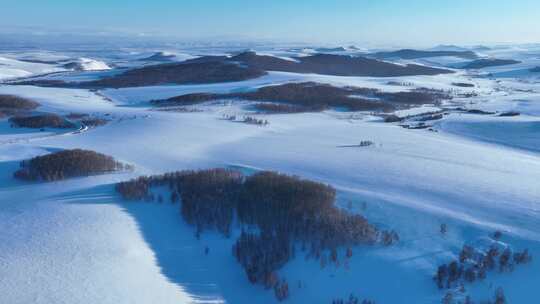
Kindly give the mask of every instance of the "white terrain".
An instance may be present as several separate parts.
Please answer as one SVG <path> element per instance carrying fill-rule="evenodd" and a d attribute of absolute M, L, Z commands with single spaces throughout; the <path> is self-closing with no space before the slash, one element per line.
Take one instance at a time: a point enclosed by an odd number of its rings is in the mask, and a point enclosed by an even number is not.
<path fill-rule="evenodd" d="M 337 190 L 336 204 L 345 211 L 362 215 L 377 228 L 397 231 L 400 240 L 392 245 L 356 245 L 346 263 L 325 265 L 297 249 L 296 256 L 276 271 L 289 282 L 289 295 L 282 303 L 312 303 L 331 304 L 337 299 L 349 300 L 349 294 L 378 304 L 413 303 L 438 303 L 450 293 L 455 303 L 492 301 L 500 286 L 509 303 L 536 303 L 540 281 L 540 75 L 540 45 L 504 45 L 481 49 L 479 59 L 514 59 L 520 63 L 490 67 L 457 69 L 470 60 L 450 56 L 412 59 L 394 58 L 385 61 L 450 69 L 451 74 L 379 77 L 371 76 L 343 76 L 277 71 L 249 79 L 201 84 L 179 84 L 169 83 L 124 87 L 88 87 L 72 85 L 78 81 L 98 80 L 133 68 L 153 66 L 156 58 L 177 63 L 204 55 L 235 54 L 238 50 L 182 48 L 165 52 L 140 49 L 111 50 L 112 56 L 54 51 L 38 53 L 32 50 L 0 53 L 0 95 L 16 95 L 40 104 L 32 113 L 49 113 L 68 118 L 76 113 L 107 121 L 106 125 L 92 126 L 82 123 L 72 128 L 15 128 L 9 114 L 0 119 L 0 302 L 14 304 L 89 303 L 109 304 L 168 303 L 278 303 L 273 290 L 251 283 L 231 250 L 241 230 L 237 224 L 228 238 L 216 231 L 206 230 L 197 238 L 194 227 L 182 219 L 178 204 L 124 200 L 115 190 L 116 183 L 142 176 L 189 169 L 228 168 L 250 174 L 264 170 L 276 171 L 331 185 Z M 253 101 L 227 97 L 170 108 L 156 107 L 150 102 L 193 93 L 223 94 L 253 91 L 265 86 L 313 82 L 340 87 L 372 88 L 391 94 L 421 88 L 445 92 L 453 97 L 436 103 L 409 106 L 389 111 L 348 111 L 336 106 L 319 111 L 274 114 L 253 110 Z M 131 166 L 131 170 L 52 181 L 24 181 L 13 177 L 21 161 L 67 149 L 84 149 L 102 153 Z M 517 253 L 527 249 L 533 260 L 525 264 L 516 263 L 511 271 L 490 270 L 485 278 L 438 289 L 434 278 L 440 265 L 459 259 L 462 247 L 467 244 L 483 252 L 494 246 Z M 317 53 L 317 49 L 268 47 L 253 50 L 258 54 L 293 62 Z M 341 56 L 369 54 L 369 50 L 349 47 L 334 50 Z M 269 122 L 263 125 L 243 123 L 242 116 L 251 116 Z M 397 115 L 400 121 L 384 122 L 389 114 Z M 40 81 L 65 81 L 67 85 L 58 85 Z M 337 249 L 340 258 L 345 256 L 345 247 Z"/>

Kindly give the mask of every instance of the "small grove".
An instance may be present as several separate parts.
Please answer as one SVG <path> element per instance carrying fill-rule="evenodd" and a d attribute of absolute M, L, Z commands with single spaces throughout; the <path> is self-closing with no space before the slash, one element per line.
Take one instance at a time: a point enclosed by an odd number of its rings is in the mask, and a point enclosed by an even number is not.
<path fill-rule="evenodd" d="M 19 113 L 33 110 L 40 106 L 40 104 L 32 100 L 14 95 L 10 95 L 0 94 L 0 117 L 7 116 L 11 116 Z"/>
<path fill-rule="evenodd" d="M 65 150 L 33 158 L 20 163 L 20 169 L 14 173 L 14 177 L 25 180 L 34 181 L 53 181 L 66 179 L 68 178 L 101 174 L 125 169 L 129 169 L 129 166 L 121 163 L 109 156 L 92 151 L 77 149 L 72 150 Z"/>

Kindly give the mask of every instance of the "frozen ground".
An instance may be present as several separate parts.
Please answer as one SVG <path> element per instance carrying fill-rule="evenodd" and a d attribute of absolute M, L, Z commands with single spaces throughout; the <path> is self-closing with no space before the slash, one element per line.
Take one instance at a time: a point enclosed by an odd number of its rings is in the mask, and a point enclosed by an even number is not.
<path fill-rule="evenodd" d="M 444 293 L 437 289 L 431 278 L 439 264 L 448 262 L 456 256 L 464 243 L 483 243 L 494 230 L 504 231 L 502 241 L 518 249 L 529 248 L 535 259 L 540 254 L 540 243 L 540 84 L 533 76 L 496 78 L 476 72 L 463 71 L 452 75 L 392 78 L 340 77 L 275 73 L 259 79 L 236 83 L 196 86 L 170 86 L 108 90 L 98 93 L 85 90 L 2 85 L 0 94 L 16 94 L 34 99 L 44 105 L 40 110 L 64 114 L 75 112 L 106 116 L 112 120 L 108 125 L 78 134 L 11 129 L 5 119 L 0 121 L 0 288 L 5 303 L 225 303 L 276 303 L 272 292 L 250 284 L 229 250 L 233 240 L 211 233 L 203 234 L 201 240 L 196 240 L 193 229 L 183 222 L 176 205 L 123 202 L 113 191 L 113 183 L 144 174 L 156 174 L 175 170 L 230 166 L 253 170 L 263 169 L 276 170 L 332 184 L 338 191 L 338 203 L 344 207 L 352 200 L 352 211 L 364 214 L 379 227 L 395 229 L 402 237 L 398 245 L 390 247 L 357 247 L 348 268 L 331 266 L 321 270 L 318 261 L 304 259 L 300 254 L 280 271 L 292 285 L 288 303 L 330 303 L 336 297 L 346 298 L 351 293 L 383 303 L 439 303 Z M 183 113 L 149 111 L 146 101 L 193 92 L 228 92 L 290 81 L 319 81 L 333 84 L 373 87 L 391 91 L 422 87 L 478 93 L 474 98 L 458 98 L 450 105 L 495 112 L 518 111 L 523 115 L 512 117 L 453 113 L 434 123 L 435 132 L 404 129 L 395 124 L 385 124 L 365 113 L 352 114 L 333 111 L 305 114 L 263 115 L 271 124 L 261 127 L 222 120 L 222 114 L 242 114 L 246 109 L 237 103 L 221 103 L 202 106 L 203 112 Z M 136 166 L 133 172 L 75 179 L 50 183 L 24 183 L 11 178 L 20 160 L 65 148 L 84 148 L 104 153 Z M 490 273 L 485 281 L 465 286 L 476 302 L 491 297 L 496 287 L 503 286 L 510 303 L 531 303 L 540 280 L 540 263 L 517 267 L 513 273 Z M 497 53 L 526 61 L 529 52 L 514 49 Z M 344 148 L 339 146 L 358 144 L 361 140 L 371 140 L 376 144 L 366 148 Z M 440 109 L 425 107 L 397 114 L 406 116 Z M 455 88 L 454 82 L 473 82 L 475 88 Z M 443 237 L 439 232 L 440 223 L 448 224 L 448 233 Z M 508 67 L 489 69 L 492 75 L 506 71 Z M 0 73 L 10 73 L 11 67 L 0 66 Z M 141 52 L 129 55 L 140 59 Z M 206 245 L 211 251 L 204 255 Z"/>

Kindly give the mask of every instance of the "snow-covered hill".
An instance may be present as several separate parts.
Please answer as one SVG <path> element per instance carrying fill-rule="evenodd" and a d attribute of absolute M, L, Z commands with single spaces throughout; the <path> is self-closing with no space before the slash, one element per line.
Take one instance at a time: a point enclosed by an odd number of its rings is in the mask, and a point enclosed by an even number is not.
<path fill-rule="evenodd" d="M 5 303 L 277 303 L 272 291 L 251 284 L 230 252 L 234 239 L 209 231 L 196 238 L 194 228 L 183 222 L 178 205 L 124 201 L 114 192 L 114 184 L 134 177 L 186 169 L 225 167 L 251 172 L 255 170 L 274 170 L 330 184 L 338 190 L 337 204 L 347 210 L 362 214 L 378 227 L 397 230 L 401 241 L 395 246 L 355 247 L 349 265 L 322 267 L 319 261 L 306 258 L 300 253 L 278 272 L 290 282 L 290 298 L 283 303 L 330 303 L 337 298 L 347 298 L 352 294 L 381 303 L 439 303 L 446 292 L 438 289 L 432 279 L 439 265 L 457 258 L 464 243 L 479 246 L 492 241 L 493 232 L 502 231 L 499 243 L 520 250 L 527 248 L 535 258 L 540 254 L 540 163 L 538 130 L 540 122 L 540 84 L 533 78 L 511 77 L 497 78 L 497 73 L 506 71 L 508 67 L 489 68 L 490 75 L 465 71 L 447 75 L 381 78 L 324 76 L 273 72 L 259 79 L 224 84 L 142 87 L 99 91 L 91 90 L 1 85 L 0 94 L 14 94 L 33 99 L 41 104 L 39 111 L 61 114 L 87 113 L 110 121 L 107 125 L 79 132 L 66 131 L 56 132 L 11 128 L 6 118 L 0 119 L 0 289 Z M 449 111 L 429 129 L 406 129 L 368 113 L 349 113 L 336 110 L 314 113 L 268 115 L 254 113 L 247 102 L 228 100 L 189 106 L 175 112 L 151 110 L 147 101 L 201 91 L 219 93 L 244 91 L 271 84 L 314 81 L 341 86 L 360 86 L 396 92 L 422 87 L 453 91 L 457 97 L 444 104 L 396 113 L 404 117 L 440 110 Z M 82 148 L 104 153 L 135 167 L 134 171 L 79 178 L 49 183 L 29 183 L 16 180 L 11 176 L 19 167 L 19 161 L 56 150 Z M 497 287 L 502 286 L 510 303 L 532 303 L 540 278 L 540 263 L 517 266 L 512 273 L 490 272 L 485 280 L 452 289 L 456 300 L 470 295 L 475 302 L 491 299 Z M 252 115 L 270 121 L 266 127 L 223 120 L 224 115 Z M 538 63 L 523 53 L 506 52 L 504 57 L 522 59 L 524 68 Z M 10 65 L 0 66 L 0 73 L 13 75 L 12 66 L 21 67 L 22 63 L 7 61 Z M 41 64 L 16 77 L 40 73 L 52 66 Z M 482 110 L 493 114 L 472 114 L 455 108 Z M 518 111 L 520 116 L 498 117 L 504 111 Z M 373 141 L 372 147 L 353 147 L 361 141 Z M 458 87 L 459 82 L 473 83 L 474 87 Z M 447 233 L 440 234 L 441 224 L 447 225 Z"/>
<path fill-rule="evenodd" d="M 90 71 L 107 70 L 111 69 L 105 62 L 88 58 L 79 58 L 78 60 L 66 63 L 63 66 L 68 69 L 78 71 Z"/>
<path fill-rule="evenodd" d="M 61 71 L 62 69 L 55 66 L 56 65 L 51 64 L 32 62 L 26 62 L 11 58 L 0 56 L 0 80 L 4 80 L 16 78 L 26 77 L 39 74 L 43 74 Z"/>

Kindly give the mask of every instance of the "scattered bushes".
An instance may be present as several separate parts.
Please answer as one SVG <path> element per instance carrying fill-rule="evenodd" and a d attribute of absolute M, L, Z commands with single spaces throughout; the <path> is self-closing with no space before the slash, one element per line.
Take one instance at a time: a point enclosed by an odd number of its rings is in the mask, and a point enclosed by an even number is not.
<path fill-rule="evenodd" d="M 440 289 L 451 288 L 461 282 L 465 282 L 472 283 L 478 279 L 482 280 L 486 278 L 488 272 L 497 269 L 501 272 L 508 272 L 513 270 L 515 266 L 531 262 L 532 258 L 527 250 L 513 252 L 510 247 L 500 248 L 494 244 L 485 252 L 468 245 L 464 245 L 459 255 L 459 259 L 439 266 L 435 275 L 434 280 Z"/>
<path fill-rule="evenodd" d="M 442 304 L 452 304 L 456 303 L 471 304 L 475 303 L 490 304 L 506 304 L 507 302 L 506 297 L 504 293 L 504 291 L 502 287 L 498 287 L 495 291 L 494 295 L 493 296 L 493 300 L 487 300 L 479 302 L 473 302 L 473 301 L 469 295 L 465 296 L 465 297 L 463 301 L 455 301 L 453 292 L 450 291 L 446 293 L 443 297 L 441 301 Z"/>
<path fill-rule="evenodd" d="M 20 163 L 21 169 L 14 173 L 14 177 L 25 180 L 40 181 L 51 181 L 62 180 L 68 178 L 100 174 L 129 168 L 130 167 L 116 161 L 111 157 L 95 152 L 86 150 L 76 149 L 74 150 L 66 150 L 33 158 Z"/>
<path fill-rule="evenodd" d="M 238 120 L 236 115 L 228 115 L 224 114 L 222 119 L 228 120 L 234 122 L 239 122 L 261 126 L 265 126 L 269 124 L 268 120 L 258 119 L 254 117 L 249 116 L 245 116 L 241 119 L 243 120 Z"/>
<path fill-rule="evenodd" d="M 398 86 L 411 87 L 415 86 L 415 84 L 411 82 L 407 82 L 393 81 L 389 81 L 388 80 L 387 85 Z"/>
<path fill-rule="evenodd" d="M 93 116 L 89 114 L 85 113 L 71 113 L 65 116 L 66 118 L 71 120 L 78 121 L 84 126 L 91 127 L 91 128 L 105 125 L 110 121 L 105 119 Z"/>
<path fill-rule="evenodd" d="M 362 301 L 357 297 L 355 295 L 351 294 L 347 300 L 341 299 L 336 299 L 332 301 L 332 304 L 375 304 L 375 302 L 370 300 L 365 299 Z"/>
<path fill-rule="evenodd" d="M 232 223 L 235 218 L 243 229 L 232 249 L 233 254 L 244 269 L 250 282 L 261 284 L 274 290 L 278 299 L 282 300 L 288 296 L 288 286 L 285 281 L 278 278 L 276 272 L 295 255 L 295 246 L 301 242 L 303 248 L 309 248 L 309 255 L 323 259 L 325 251 L 332 251 L 332 261 L 338 263 L 337 248 L 362 244 L 376 244 L 391 245 L 400 239 L 395 231 L 381 231 L 369 223 L 366 218 L 356 214 L 350 214 L 334 205 L 336 191 L 331 186 L 295 177 L 272 172 L 260 172 L 250 176 L 244 176 L 236 171 L 220 169 L 198 171 L 181 171 L 158 176 L 143 177 L 117 184 L 116 189 L 125 199 L 135 200 L 146 199 L 152 200 L 151 187 L 168 185 L 171 193 L 171 202 L 176 202 L 181 197 L 181 213 L 186 222 L 196 227 L 196 236 L 206 229 L 215 229 L 226 236 L 230 236 Z M 346 256 L 352 256 L 352 251 L 348 250 Z M 246 229 L 257 232 L 246 232 Z"/>
<path fill-rule="evenodd" d="M 269 123 L 267 120 L 259 119 L 249 116 L 245 116 L 242 121 L 243 122 L 247 124 L 252 124 L 261 126 L 265 126 L 269 124 Z"/>
<path fill-rule="evenodd" d="M 35 128 L 43 128 L 47 127 L 54 128 L 74 128 L 77 126 L 59 115 L 47 113 L 45 114 L 40 114 L 28 116 L 16 116 L 9 119 L 12 124 L 18 127 Z"/>

